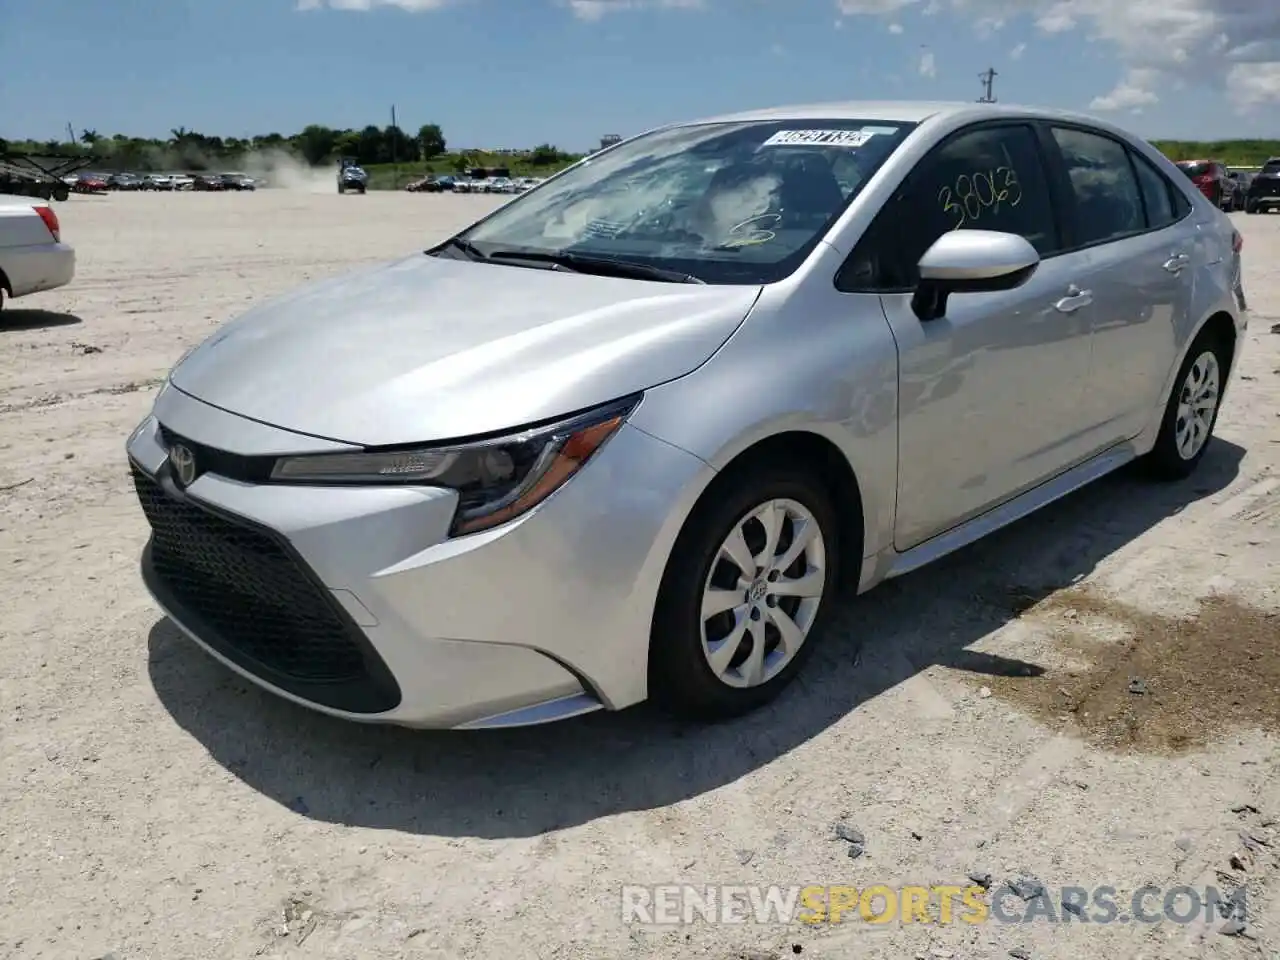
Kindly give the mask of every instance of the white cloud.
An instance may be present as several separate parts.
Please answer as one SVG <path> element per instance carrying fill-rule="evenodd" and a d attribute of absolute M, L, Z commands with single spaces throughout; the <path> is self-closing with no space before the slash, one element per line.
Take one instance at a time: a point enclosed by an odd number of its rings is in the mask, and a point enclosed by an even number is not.
<path fill-rule="evenodd" d="M 888 15 L 909 7 L 922 12 L 951 11 L 978 33 L 991 32 L 996 23 L 1005 24 L 1020 18 L 1030 19 L 1041 33 L 1060 34 L 1081 29 L 1092 50 L 1107 48 L 1125 72 L 1116 88 L 1094 100 L 1095 109 L 1133 109 L 1158 102 L 1157 91 L 1167 89 L 1179 78 L 1230 86 L 1238 103 L 1255 107 L 1280 102 L 1280 4 L 1273 0 L 1128 0 L 1122 3 L 1102 0 L 834 0 L 844 15 Z"/>
<path fill-rule="evenodd" d="M 890 23 L 887 28 L 889 33 L 899 35 L 903 33 L 904 29 L 902 25 L 896 22 L 894 23 Z"/>
<path fill-rule="evenodd" d="M 695 9 L 703 6 L 702 0 L 565 0 L 565 3 L 577 18 L 589 21 L 596 21 L 609 14 L 622 11 L 649 8 Z"/>
<path fill-rule="evenodd" d="M 936 62 L 934 52 L 926 50 L 921 54 L 918 65 L 918 71 L 921 76 L 928 78 L 933 78 L 937 76 Z"/>
<path fill-rule="evenodd" d="M 1010 50 L 1008 55 L 1011 60 L 1020 60 L 1026 52 L 1027 47 L 1027 43 L 1019 43 Z"/>
<path fill-rule="evenodd" d="M 1280 61 L 1266 63 L 1242 63 L 1233 65 L 1228 71 L 1226 79 L 1229 87 L 1244 107 L 1254 107 L 1280 101 Z"/>
<path fill-rule="evenodd" d="M 1150 69 L 1139 68 L 1129 70 L 1124 77 L 1108 94 L 1094 98 L 1090 105 L 1092 109 L 1106 111 L 1133 110 L 1158 102 L 1159 98 L 1151 89 L 1159 80 L 1158 72 Z"/>

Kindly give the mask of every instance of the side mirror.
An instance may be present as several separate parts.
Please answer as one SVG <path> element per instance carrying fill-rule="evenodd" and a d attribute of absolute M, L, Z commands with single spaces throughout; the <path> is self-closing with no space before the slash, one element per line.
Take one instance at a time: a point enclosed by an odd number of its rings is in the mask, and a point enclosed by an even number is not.
<path fill-rule="evenodd" d="M 1013 289 L 1025 283 L 1039 266 L 1040 258 L 1033 246 L 1024 238 L 1015 234 L 981 230 L 956 230 L 944 234 L 925 253 L 918 263 L 920 280 L 912 300 L 912 308 L 922 322 L 944 318 L 949 296 L 954 293 L 994 292 Z"/>

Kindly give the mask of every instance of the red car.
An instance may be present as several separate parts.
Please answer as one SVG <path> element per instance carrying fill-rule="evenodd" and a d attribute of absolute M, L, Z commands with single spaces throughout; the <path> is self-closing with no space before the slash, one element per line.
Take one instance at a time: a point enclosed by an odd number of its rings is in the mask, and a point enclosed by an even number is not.
<path fill-rule="evenodd" d="M 1216 160 L 1183 160 L 1176 164 L 1200 190 L 1203 195 L 1224 211 L 1231 212 L 1237 208 L 1237 192 L 1235 184 L 1230 178 L 1225 164 Z"/>
<path fill-rule="evenodd" d="M 107 177 L 96 174 L 81 174 L 72 189 L 78 193 L 104 193 L 108 191 Z"/>

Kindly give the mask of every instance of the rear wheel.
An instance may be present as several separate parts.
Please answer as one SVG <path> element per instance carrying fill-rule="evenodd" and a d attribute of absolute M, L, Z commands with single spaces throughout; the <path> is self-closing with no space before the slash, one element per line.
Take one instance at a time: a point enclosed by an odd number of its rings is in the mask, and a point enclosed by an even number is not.
<path fill-rule="evenodd" d="M 671 711 L 690 718 L 715 720 L 743 714 L 772 700 L 793 677 L 813 650 L 814 637 L 829 613 L 838 575 L 839 527 L 827 486 L 800 466 L 769 465 L 743 469 L 697 508 L 678 538 L 662 582 L 651 631 L 649 666 L 650 690 L 656 701 Z"/>
<path fill-rule="evenodd" d="M 1165 412 L 1154 448 L 1145 459 L 1150 473 L 1158 479 L 1173 480 L 1183 479 L 1194 471 L 1208 448 L 1216 422 L 1229 363 L 1229 350 L 1220 337 L 1209 331 L 1202 331 L 1193 343 L 1179 372 Z"/>

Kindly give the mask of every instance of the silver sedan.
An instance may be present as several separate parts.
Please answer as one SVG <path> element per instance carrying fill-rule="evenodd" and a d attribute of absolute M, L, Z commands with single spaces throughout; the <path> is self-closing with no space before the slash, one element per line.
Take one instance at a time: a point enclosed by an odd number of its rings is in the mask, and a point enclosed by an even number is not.
<path fill-rule="evenodd" d="M 304 288 L 229 323 L 178 363 L 127 450 L 151 533 L 141 573 L 161 608 L 212 656 L 283 697 L 344 718 L 418 726 L 483 727 L 531 724 L 655 698 L 683 715 L 724 718 L 762 705 L 780 692 L 814 650 L 841 587 L 857 593 L 937 559 L 1136 459 L 1165 480 L 1188 477 L 1205 454 L 1246 327 L 1239 234 L 1172 164 L 1145 142 L 1088 117 L 987 105 L 849 103 L 754 112 L 661 128 L 582 161 L 424 254 Z"/>

